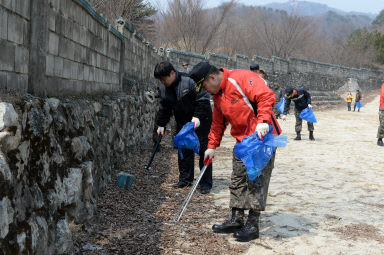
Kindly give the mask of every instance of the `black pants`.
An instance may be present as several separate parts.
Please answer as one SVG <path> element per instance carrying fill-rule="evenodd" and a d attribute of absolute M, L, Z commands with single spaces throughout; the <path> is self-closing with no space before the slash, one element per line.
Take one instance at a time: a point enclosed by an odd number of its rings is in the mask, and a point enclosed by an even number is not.
<path fill-rule="evenodd" d="M 192 150 L 184 149 L 182 150 L 183 156 L 183 160 L 180 159 L 180 154 L 178 155 L 179 177 L 179 182 L 192 183 L 194 179 L 194 154 L 195 154 Z M 199 157 L 199 168 L 202 169 L 204 165 L 204 153 L 207 148 L 208 142 L 208 136 L 212 120 L 210 116 L 208 119 L 200 120 L 201 124 L 195 131 L 199 139 L 200 144 Z M 200 186 L 212 188 L 212 162 L 207 168 L 200 182 Z M 178 125 L 178 133 L 183 125 Z"/>

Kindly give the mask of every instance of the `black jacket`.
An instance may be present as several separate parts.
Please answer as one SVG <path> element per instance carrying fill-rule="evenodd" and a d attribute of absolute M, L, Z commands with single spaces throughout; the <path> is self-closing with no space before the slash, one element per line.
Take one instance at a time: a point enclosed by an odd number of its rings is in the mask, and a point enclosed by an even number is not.
<path fill-rule="evenodd" d="M 169 121 L 172 114 L 172 112 L 179 127 L 191 121 L 192 117 L 198 117 L 202 125 L 204 121 L 209 121 L 212 117 L 212 112 L 210 104 L 210 97 L 208 93 L 202 90 L 198 94 L 196 91 L 196 84 L 192 79 L 177 72 L 176 73 L 176 78 L 173 84 L 170 87 L 160 86 L 160 108 L 158 113 L 157 124 L 158 126 L 165 127 Z"/>
<path fill-rule="evenodd" d="M 309 106 L 307 105 L 310 104 L 311 104 L 311 97 L 309 93 L 303 88 L 297 88 L 298 94 L 291 98 L 286 98 L 286 101 L 284 109 L 284 114 L 286 114 L 288 113 L 291 101 L 293 101 L 295 104 L 295 108 L 300 112 Z"/>

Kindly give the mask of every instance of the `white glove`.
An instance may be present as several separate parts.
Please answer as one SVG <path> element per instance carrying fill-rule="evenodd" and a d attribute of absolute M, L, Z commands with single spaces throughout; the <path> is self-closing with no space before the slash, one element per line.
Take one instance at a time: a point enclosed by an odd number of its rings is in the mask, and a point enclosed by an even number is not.
<path fill-rule="evenodd" d="M 208 160 L 213 158 L 215 153 L 215 149 L 211 149 L 209 148 L 205 151 L 204 156 L 204 161 L 207 160 L 208 157 Z"/>
<path fill-rule="evenodd" d="M 269 131 L 269 125 L 266 123 L 258 123 L 256 127 L 256 131 L 260 139 L 262 140 L 262 137 L 268 133 Z"/>
<path fill-rule="evenodd" d="M 162 127 L 159 126 L 157 130 L 157 133 L 160 137 L 160 135 L 164 136 L 164 133 L 165 129 L 166 128 Z"/>
<path fill-rule="evenodd" d="M 312 105 L 310 104 L 308 104 L 308 108 L 312 109 Z"/>
<path fill-rule="evenodd" d="M 200 122 L 199 118 L 195 117 L 193 117 L 191 121 L 192 122 L 194 123 L 194 129 L 196 129 L 200 126 Z"/>
<path fill-rule="evenodd" d="M 283 115 L 282 118 L 283 121 L 286 121 L 287 119 L 287 115 Z"/>

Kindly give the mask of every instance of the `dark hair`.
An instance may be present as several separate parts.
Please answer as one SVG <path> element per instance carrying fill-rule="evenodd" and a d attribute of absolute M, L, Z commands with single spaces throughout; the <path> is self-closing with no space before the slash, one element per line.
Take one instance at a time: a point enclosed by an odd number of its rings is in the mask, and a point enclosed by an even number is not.
<path fill-rule="evenodd" d="M 216 67 L 212 65 L 211 66 L 205 78 L 209 76 L 211 74 L 219 74 L 220 72 L 220 70 Z"/>
<path fill-rule="evenodd" d="M 160 79 L 162 77 L 169 76 L 171 72 L 172 71 L 176 71 L 172 64 L 171 63 L 167 61 L 164 61 L 157 64 L 156 65 L 154 71 L 154 76 L 156 79 Z"/>

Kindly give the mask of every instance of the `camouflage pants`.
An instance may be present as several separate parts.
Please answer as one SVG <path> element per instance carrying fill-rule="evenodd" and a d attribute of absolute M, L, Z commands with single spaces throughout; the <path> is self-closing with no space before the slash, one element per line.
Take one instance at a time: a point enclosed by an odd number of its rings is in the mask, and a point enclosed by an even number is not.
<path fill-rule="evenodd" d="M 276 118 L 279 118 L 281 113 L 279 111 L 276 106 L 275 104 L 273 107 L 273 111 L 275 115 Z"/>
<path fill-rule="evenodd" d="M 265 210 L 269 184 L 272 171 L 274 164 L 275 154 L 271 158 L 268 164 L 264 168 L 261 175 L 257 179 L 253 181 L 249 180 L 246 172 L 246 168 L 242 161 L 240 160 L 233 154 L 233 171 L 231 176 L 230 193 L 230 208 L 251 209 L 259 211 L 263 211 Z"/>
<path fill-rule="evenodd" d="M 378 129 L 377 138 L 384 138 L 384 110 L 380 110 L 379 113 L 379 119 L 380 123 Z"/>
<path fill-rule="evenodd" d="M 300 113 L 295 107 L 295 116 L 296 120 L 295 129 L 296 132 L 301 132 L 302 128 L 302 119 L 300 117 Z M 313 123 L 309 122 L 307 122 L 308 130 L 309 131 L 314 131 L 314 127 Z"/>

